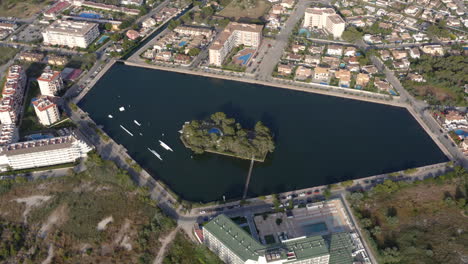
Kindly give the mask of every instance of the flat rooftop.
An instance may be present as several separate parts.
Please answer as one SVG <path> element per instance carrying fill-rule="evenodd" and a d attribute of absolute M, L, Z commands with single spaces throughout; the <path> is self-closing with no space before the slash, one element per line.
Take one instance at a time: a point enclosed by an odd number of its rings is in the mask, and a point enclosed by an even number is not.
<path fill-rule="evenodd" d="M 51 33 L 58 33 L 74 35 L 83 35 L 87 33 L 99 24 L 86 22 L 69 21 L 65 21 L 57 20 L 48 27 L 46 28 L 46 32 Z"/>

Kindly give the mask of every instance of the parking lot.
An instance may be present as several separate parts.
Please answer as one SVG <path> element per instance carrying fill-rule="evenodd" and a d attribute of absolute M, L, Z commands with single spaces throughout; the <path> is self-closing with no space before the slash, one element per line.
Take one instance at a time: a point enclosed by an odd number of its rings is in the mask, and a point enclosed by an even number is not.
<path fill-rule="evenodd" d="M 42 36 L 41 31 L 42 31 L 44 26 L 42 25 L 30 24 L 18 33 L 17 34 L 18 39 L 16 39 L 20 42 L 26 42 L 28 43 L 41 41 L 42 40 Z"/>
<path fill-rule="evenodd" d="M 326 234 L 351 230 L 352 226 L 340 199 L 334 199 L 326 202 L 320 202 L 308 204 L 306 208 L 295 208 L 290 211 L 270 214 L 266 218 L 262 215 L 255 216 L 254 220 L 260 236 L 265 242 L 270 241 L 274 238 L 275 242 L 279 242 L 283 240 L 305 236 L 322 235 Z"/>

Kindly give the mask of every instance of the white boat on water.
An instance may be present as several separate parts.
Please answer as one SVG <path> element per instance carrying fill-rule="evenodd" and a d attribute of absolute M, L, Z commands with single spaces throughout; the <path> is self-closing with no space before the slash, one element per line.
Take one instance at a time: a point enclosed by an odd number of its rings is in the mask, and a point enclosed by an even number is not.
<path fill-rule="evenodd" d="M 125 112 L 125 108 L 123 106 L 119 108 L 119 111 L 123 112 L 124 110 Z"/>
<path fill-rule="evenodd" d="M 162 158 L 161 157 L 156 151 L 149 148 L 147 148 L 149 151 L 159 159 L 162 161 Z"/>
<path fill-rule="evenodd" d="M 137 122 L 139 121 L 134 120 L 134 122 L 136 125 L 141 126 L 141 123 Z"/>
<path fill-rule="evenodd" d="M 160 145 L 165 149 L 168 150 L 173 151 L 168 145 L 163 142 L 164 141 L 159 140 Z"/>
<path fill-rule="evenodd" d="M 126 132 L 133 137 L 134 136 L 129 130 L 124 127 L 125 126 L 120 125 L 121 128 Z"/>
<path fill-rule="evenodd" d="M 109 118 L 111 118 L 112 120 L 113 116 L 109 114 L 108 117 Z"/>

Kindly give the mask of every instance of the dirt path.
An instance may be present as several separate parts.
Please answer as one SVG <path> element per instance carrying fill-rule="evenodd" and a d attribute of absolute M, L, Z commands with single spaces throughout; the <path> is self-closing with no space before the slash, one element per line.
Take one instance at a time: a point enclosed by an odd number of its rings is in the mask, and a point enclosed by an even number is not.
<path fill-rule="evenodd" d="M 168 245 L 172 242 L 176 235 L 179 230 L 179 227 L 177 227 L 166 236 L 165 238 L 161 239 L 160 240 L 162 244 L 161 243 L 161 248 L 158 253 L 158 254 L 153 262 L 153 264 L 162 264 Z"/>

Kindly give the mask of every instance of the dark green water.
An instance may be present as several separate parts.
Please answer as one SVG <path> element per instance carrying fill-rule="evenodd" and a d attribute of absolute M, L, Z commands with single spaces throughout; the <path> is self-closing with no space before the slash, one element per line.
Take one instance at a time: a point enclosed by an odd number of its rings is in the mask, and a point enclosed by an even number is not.
<path fill-rule="evenodd" d="M 81 102 L 80 106 L 117 142 L 125 146 L 131 156 L 155 177 L 160 178 L 185 199 L 196 201 L 210 201 L 223 198 L 237 198 L 241 196 L 250 162 L 212 154 L 194 155 L 181 144 L 178 131 L 185 121 L 204 118 L 213 112 L 222 111 L 235 118 L 248 128 L 252 127 L 256 121 L 261 120 L 274 131 L 277 148 L 265 163 L 255 163 L 249 190 L 250 195 L 267 194 L 326 184 L 446 161 L 446 157 L 414 119 L 405 109 L 358 101 L 243 83 L 126 66 L 116 63 Z M 165 151 L 158 143 L 159 138 L 168 144 L 175 152 Z M 162 155 L 162 162 L 148 151 L 147 146 Z M 121 124 L 133 133 L 133 137 L 121 130 Z M 119 106 L 124 106 L 127 111 L 119 112 Z M 133 123 L 134 119 L 141 123 L 141 128 Z M 110 113 L 114 119 L 107 118 Z"/>

